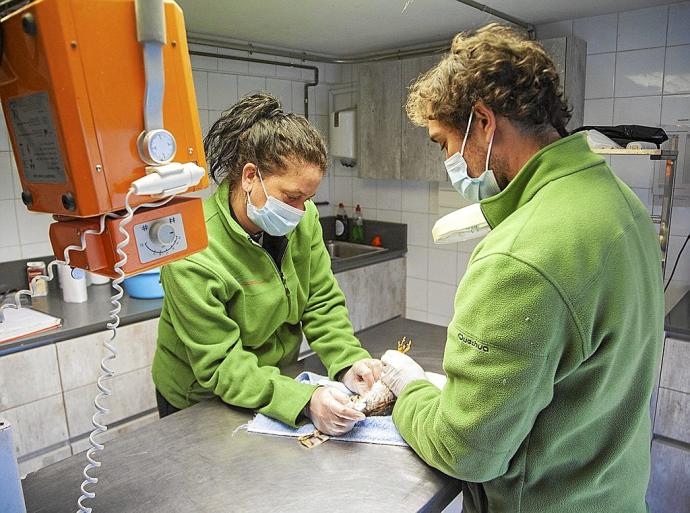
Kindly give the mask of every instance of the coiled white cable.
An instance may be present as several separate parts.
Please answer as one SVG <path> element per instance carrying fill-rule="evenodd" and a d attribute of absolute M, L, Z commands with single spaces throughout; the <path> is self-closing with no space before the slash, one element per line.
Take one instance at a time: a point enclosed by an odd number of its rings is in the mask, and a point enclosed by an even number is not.
<path fill-rule="evenodd" d="M 113 342 L 117 335 L 117 329 L 120 323 L 121 299 L 124 293 L 121 284 L 125 277 L 123 269 L 129 259 L 123 249 L 129 244 L 130 236 L 124 227 L 131 222 L 135 211 L 142 207 L 158 207 L 164 205 L 173 199 L 174 194 L 158 202 L 142 204 L 132 208 L 129 202 L 131 196 L 135 193 L 134 188 L 130 188 L 125 199 L 126 214 L 122 216 L 115 214 L 108 214 L 104 216 L 119 218 L 118 230 L 123 237 L 116 247 L 116 251 L 121 258 L 114 264 L 114 270 L 119 276 L 112 281 L 112 286 L 117 292 L 110 298 L 113 309 L 109 312 L 111 320 L 106 324 L 106 328 L 112 332 L 110 339 L 102 343 L 108 352 L 103 358 L 100 365 L 101 373 L 97 381 L 99 392 L 93 401 L 96 411 L 92 417 L 93 429 L 89 436 L 90 447 L 87 451 L 86 456 L 88 462 L 83 471 L 84 480 L 80 487 L 82 494 L 77 501 L 79 508 L 77 513 L 92 513 L 92 508 L 84 505 L 83 500 L 95 498 L 95 492 L 87 490 L 87 486 L 96 484 L 99 480 L 88 473 L 90 471 L 101 466 L 101 462 L 95 459 L 96 452 L 103 450 L 104 445 L 96 440 L 96 436 L 108 430 L 107 425 L 101 421 L 101 416 L 105 415 L 111 411 L 100 402 L 106 398 L 112 396 L 112 390 L 106 386 L 105 382 L 114 376 L 114 371 L 107 365 L 117 357 L 117 350 Z"/>

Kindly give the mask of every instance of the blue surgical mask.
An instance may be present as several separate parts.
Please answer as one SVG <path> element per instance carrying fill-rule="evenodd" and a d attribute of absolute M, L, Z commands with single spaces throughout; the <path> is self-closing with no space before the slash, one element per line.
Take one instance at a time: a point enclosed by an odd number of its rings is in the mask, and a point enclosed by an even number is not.
<path fill-rule="evenodd" d="M 485 166 L 485 171 L 477 178 L 470 177 L 467 172 L 467 164 L 463 155 L 467 140 L 473 116 L 473 110 L 471 110 L 470 115 L 461 150 L 450 157 L 444 163 L 452 185 L 462 196 L 471 201 L 476 202 L 494 195 L 501 191 L 498 185 L 493 171 L 488 169 L 494 134 L 492 134 L 489 144 Z"/>
<path fill-rule="evenodd" d="M 281 236 L 285 235 L 294 229 L 298 224 L 304 215 L 305 211 L 298 209 L 287 204 L 268 194 L 259 171 L 257 170 L 258 175 L 263 189 L 267 199 L 265 205 L 260 208 L 256 208 L 251 202 L 249 194 L 247 194 L 247 213 L 248 217 L 251 221 L 265 232 L 274 236 Z"/>

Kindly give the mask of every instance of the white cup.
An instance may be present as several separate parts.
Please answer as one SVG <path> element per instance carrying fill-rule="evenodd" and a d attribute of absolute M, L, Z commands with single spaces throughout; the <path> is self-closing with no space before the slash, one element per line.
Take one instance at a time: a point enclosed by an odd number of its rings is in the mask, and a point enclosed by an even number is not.
<path fill-rule="evenodd" d="M 70 303 L 81 303 L 86 302 L 88 298 L 85 272 L 79 268 L 72 269 L 69 265 L 60 264 L 58 267 L 58 273 L 60 282 L 62 289 L 63 301 Z"/>

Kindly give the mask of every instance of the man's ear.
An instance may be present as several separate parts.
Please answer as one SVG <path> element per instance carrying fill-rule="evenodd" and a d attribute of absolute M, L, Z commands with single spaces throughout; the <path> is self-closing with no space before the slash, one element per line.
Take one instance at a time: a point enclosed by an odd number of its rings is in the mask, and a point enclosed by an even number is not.
<path fill-rule="evenodd" d="M 482 102 L 480 101 L 475 104 L 475 115 L 476 124 L 483 134 L 484 139 L 487 144 L 494 133 L 496 129 L 496 117 L 492 109 Z"/>

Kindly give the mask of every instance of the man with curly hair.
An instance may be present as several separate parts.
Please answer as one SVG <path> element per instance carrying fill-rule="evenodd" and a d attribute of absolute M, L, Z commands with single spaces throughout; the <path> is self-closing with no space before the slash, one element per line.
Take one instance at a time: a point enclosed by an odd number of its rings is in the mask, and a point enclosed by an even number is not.
<path fill-rule="evenodd" d="M 649 477 L 651 428 L 649 407 L 663 335 L 663 293 L 658 238 L 644 205 L 599 156 L 590 151 L 584 134 L 567 135 L 565 126 L 570 116 L 553 62 L 540 45 L 506 27 L 492 24 L 472 33 L 455 36 L 450 53 L 412 85 L 406 107 L 412 122 L 427 126 L 430 136 L 447 153 L 446 167 L 454 187 L 469 200 L 477 201 L 492 231 L 476 246 L 456 295 L 454 315 L 448 329 L 443 365 L 449 381 L 441 391 L 426 380 L 422 368 L 408 356 L 395 352 L 385 353 L 382 380 L 399 396 L 392 416 L 403 437 L 428 464 L 463 481 L 464 512 L 517 513 L 646 512 L 645 495 Z"/>

